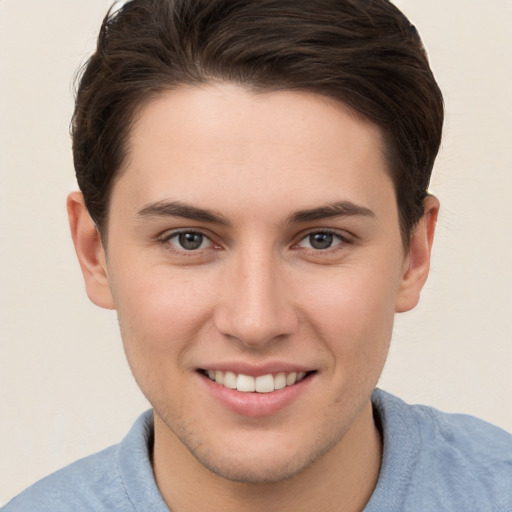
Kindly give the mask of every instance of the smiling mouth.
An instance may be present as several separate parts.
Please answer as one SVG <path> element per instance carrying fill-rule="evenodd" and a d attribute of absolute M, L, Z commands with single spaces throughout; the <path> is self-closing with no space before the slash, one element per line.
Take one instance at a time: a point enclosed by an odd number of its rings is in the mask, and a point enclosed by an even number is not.
<path fill-rule="evenodd" d="M 211 380 L 224 387 L 244 393 L 269 393 L 292 386 L 300 382 L 315 372 L 314 371 L 306 372 L 282 372 L 275 374 L 268 374 L 255 377 L 239 373 L 229 371 L 209 370 L 200 370 L 201 373 Z"/>

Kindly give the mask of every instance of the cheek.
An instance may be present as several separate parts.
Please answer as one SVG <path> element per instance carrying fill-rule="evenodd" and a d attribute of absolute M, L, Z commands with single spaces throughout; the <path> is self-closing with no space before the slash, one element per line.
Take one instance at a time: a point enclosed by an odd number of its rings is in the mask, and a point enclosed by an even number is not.
<path fill-rule="evenodd" d="M 118 315 L 118 319 L 126 358 L 136 381 L 149 402 L 163 410 L 167 409 L 170 395 L 174 397 L 172 402 L 176 405 L 181 400 L 180 395 L 172 392 L 181 382 L 187 371 L 187 356 L 193 349 L 195 340 L 205 337 L 201 330 L 208 329 L 207 319 L 211 304 L 210 299 L 203 293 L 199 285 L 184 278 L 160 270 L 140 277 L 133 273 L 129 276 L 116 275 L 112 287 Z"/>
<path fill-rule="evenodd" d="M 192 341 L 204 327 L 211 310 L 211 298 L 205 294 L 205 283 L 197 279 L 191 279 L 179 273 L 170 273 L 167 268 L 139 274 L 133 272 L 128 275 L 113 275 L 112 288 L 125 349 L 129 358 L 136 355 L 144 359 L 155 359 L 158 364 L 163 363 L 163 356 L 172 353 L 174 357 L 180 357 L 180 353 L 190 347 Z"/>
<path fill-rule="evenodd" d="M 321 289 L 314 286 L 308 287 L 307 302 L 308 306 L 305 313 L 309 318 L 309 322 L 330 346 L 331 351 L 336 352 L 338 358 L 345 360 L 361 359 L 363 361 L 382 360 L 386 355 L 393 327 L 395 304 L 399 280 L 391 276 L 399 275 L 395 268 L 380 268 L 378 272 L 374 269 L 361 267 L 350 269 L 340 269 L 336 276 L 331 277 Z"/>

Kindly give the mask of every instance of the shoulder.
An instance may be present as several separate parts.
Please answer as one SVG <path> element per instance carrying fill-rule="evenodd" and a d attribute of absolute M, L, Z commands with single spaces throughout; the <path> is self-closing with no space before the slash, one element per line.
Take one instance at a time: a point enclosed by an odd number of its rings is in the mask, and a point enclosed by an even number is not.
<path fill-rule="evenodd" d="M 382 424 L 384 447 L 383 469 L 407 485 L 407 500 L 420 509 L 425 506 L 442 506 L 442 510 L 459 510 L 463 503 L 467 504 L 466 510 L 512 510 L 512 435 L 493 425 L 471 416 L 460 414 L 448 414 L 427 406 L 407 404 L 401 400 L 378 389 L 372 399 L 375 408 Z"/>
<path fill-rule="evenodd" d="M 119 472 L 117 468 L 117 458 L 118 446 L 113 446 L 98 453 L 77 461 L 66 467 L 42 479 L 27 489 L 8 503 L 2 510 L 6 512 L 18 512 L 34 510 L 58 512 L 66 510 L 104 510 L 98 506 L 99 502 L 104 507 L 105 489 L 116 490 L 115 500 L 123 499 L 118 492 L 122 487 Z"/>
<path fill-rule="evenodd" d="M 152 413 L 149 411 L 139 417 L 121 443 L 78 461 L 42 479 L 14 498 L 3 508 L 1 512 L 25 512 L 37 510 L 39 512 L 82 512 L 94 510 L 95 512 L 108 511 L 133 512 L 137 510 L 150 510 L 154 512 L 168 512 L 155 483 L 150 462 L 153 431 Z"/>
<path fill-rule="evenodd" d="M 413 432 L 419 434 L 423 440 L 439 441 L 441 445 L 447 448 L 456 448 L 461 455 L 472 458 L 480 456 L 509 460 L 512 456 L 512 435 L 496 426 L 475 417 L 464 414 L 453 414 L 442 412 L 432 407 L 421 405 L 409 405 L 402 400 L 390 394 L 380 390 L 376 390 L 372 398 L 372 402 L 379 412 L 379 416 L 385 421 L 394 423 L 399 422 L 402 426 L 411 428 Z"/>

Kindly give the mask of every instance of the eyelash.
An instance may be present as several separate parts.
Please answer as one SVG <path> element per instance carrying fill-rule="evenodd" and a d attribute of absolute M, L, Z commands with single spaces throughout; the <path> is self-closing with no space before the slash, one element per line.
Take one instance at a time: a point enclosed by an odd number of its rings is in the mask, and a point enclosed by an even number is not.
<path fill-rule="evenodd" d="M 314 235 L 326 235 L 334 237 L 339 242 L 324 249 L 312 248 L 303 248 L 316 254 L 323 253 L 327 253 L 339 250 L 345 245 L 353 243 L 353 240 L 347 236 L 342 234 L 337 231 L 329 229 L 314 229 L 304 234 L 296 244 L 294 244 L 294 247 L 299 246 L 299 248 L 301 243 Z"/>
<path fill-rule="evenodd" d="M 220 248 L 220 246 L 217 246 L 210 236 L 200 230 L 194 229 L 183 229 L 164 234 L 157 241 L 168 250 L 181 255 L 192 256 L 197 256 L 202 253 L 201 249 Z M 338 251 L 344 246 L 353 243 L 353 240 L 349 237 L 331 229 L 315 229 L 301 235 L 300 240 L 292 245 L 292 249 L 302 249 L 310 253 L 319 254 L 326 254 Z M 303 247 L 299 245 L 314 235 L 326 235 L 338 240 L 338 243 L 322 249 L 311 247 Z M 182 246 L 181 249 L 170 241 L 182 235 L 199 235 L 201 238 L 200 246 L 195 249 L 187 249 Z M 206 239 L 209 243 L 208 247 L 201 248 Z"/>
<path fill-rule="evenodd" d="M 180 237 L 180 235 L 198 235 L 202 237 L 201 244 L 202 245 L 205 240 L 209 241 L 210 246 L 215 245 L 210 236 L 197 229 L 181 229 L 181 230 L 170 232 L 172 233 L 167 233 L 158 239 L 158 242 L 168 250 L 177 253 L 189 256 L 193 256 L 197 255 L 200 251 L 201 247 L 199 247 L 196 249 L 189 249 L 176 247 L 171 241 L 176 238 Z"/>

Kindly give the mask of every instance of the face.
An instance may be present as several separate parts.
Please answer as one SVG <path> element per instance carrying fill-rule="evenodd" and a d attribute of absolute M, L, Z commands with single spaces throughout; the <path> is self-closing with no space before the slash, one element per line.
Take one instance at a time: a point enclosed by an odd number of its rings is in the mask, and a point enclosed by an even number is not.
<path fill-rule="evenodd" d="M 368 404 L 386 358 L 395 312 L 414 306 L 418 289 L 411 290 L 411 258 L 403 250 L 394 189 L 384 161 L 379 130 L 340 105 L 314 94 L 291 92 L 257 94 L 224 83 L 168 92 L 144 106 L 133 128 L 125 167 L 113 188 L 109 212 L 105 272 L 111 303 L 99 298 L 95 302 L 117 308 L 126 354 L 136 380 L 155 410 L 156 444 L 185 447 L 196 462 L 229 479 L 254 482 L 282 480 L 304 469 L 340 444 L 350 431 L 371 420 Z"/>

